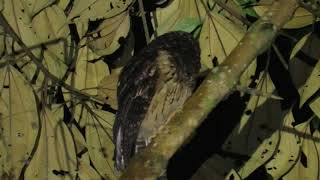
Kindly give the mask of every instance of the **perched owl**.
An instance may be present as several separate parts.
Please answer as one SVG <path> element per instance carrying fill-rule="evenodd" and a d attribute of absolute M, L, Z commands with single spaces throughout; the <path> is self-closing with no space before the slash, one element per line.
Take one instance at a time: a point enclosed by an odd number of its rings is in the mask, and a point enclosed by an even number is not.
<path fill-rule="evenodd" d="M 177 31 L 168 33 L 158 37 L 129 61 L 120 74 L 117 92 L 118 106 L 118 110 L 116 114 L 116 120 L 113 129 L 113 135 L 115 146 L 115 165 L 117 170 L 121 171 L 126 168 L 131 157 L 141 148 L 147 146 L 151 139 L 156 134 L 157 130 L 169 120 L 179 108 L 181 108 L 186 100 L 193 92 L 196 82 L 196 77 L 200 68 L 200 50 L 198 42 L 189 33 Z"/>

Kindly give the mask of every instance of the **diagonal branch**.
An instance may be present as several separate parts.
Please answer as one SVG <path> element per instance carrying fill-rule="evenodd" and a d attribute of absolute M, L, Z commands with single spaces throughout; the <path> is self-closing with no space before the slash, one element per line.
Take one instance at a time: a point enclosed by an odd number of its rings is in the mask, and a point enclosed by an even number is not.
<path fill-rule="evenodd" d="M 251 27 L 247 33 L 219 68 L 217 68 L 210 72 L 204 81 L 193 95 L 192 97 L 188 99 L 181 111 L 177 112 L 173 118 L 166 126 L 161 129 L 157 135 L 152 141 L 149 146 L 133 157 L 128 168 L 123 174 L 120 179 L 140 180 L 143 179 L 155 179 L 165 171 L 168 161 L 191 134 L 203 121 L 213 108 L 226 96 L 233 91 L 233 89 L 237 83 L 241 74 L 256 57 L 270 47 L 272 42 L 283 25 L 290 20 L 294 12 L 298 6 L 298 2 L 294 0 L 276 0 L 265 14 L 255 23 Z"/>

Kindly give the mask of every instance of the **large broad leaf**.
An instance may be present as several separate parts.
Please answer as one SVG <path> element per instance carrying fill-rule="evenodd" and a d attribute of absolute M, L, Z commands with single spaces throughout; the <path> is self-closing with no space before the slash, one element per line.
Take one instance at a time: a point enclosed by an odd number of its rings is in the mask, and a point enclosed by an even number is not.
<path fill-rule="evenodd" d="M 54 111 L 48 109 L 44 109 L 41 113 L 41 133 L 39 141 L 37 145 L 36 151 L 29 165 L 28 166 L 24 177 L 27 179 L 39 180 L 48 179 L 61 179 L 63 176 L 63 179 L 75 179 L 77 167 L 77 162 L 76 155 L 73 138 L 69 130 L 66 125 L 63 121 L 63 119 L 59 118 L 63 112 L 63 108 L 59 108 Z"/>
<path fill-rule="evenodd" d="M 305 179 L 312 180 L 319 180 L 320 176 L 320 171 L 319 173 L 320 165 L 320 157 L 319 146 L 320 142 L 319 135 L 319 131 L 315 131 L 314 136 L 311 134 L 310 129 L 310 121 L 308 121 L 298 126 L 297 129 L 299 129 L 302 131 L 298 131 L 297 136 L 299 136 L 300 137 L 302 142 L 301 146 L 301 150 L 300 157 L 293 168 L 284 176 L 281 178 L 284 180 Z"/>
<path fill-rule="evenodd" d="M 215 154 L 211 157 L 201 165 L 201 166 L 193 176 L 191 180 L 205 180 L 220 179 L 224 179 L 225 175 L 229 173 L 235 166 L 235 161 L 229 158 L 225 158 L 220 156 L 216 154 Z"/>
<path fill-rule="evenodd" d="M 26 0 L 22 0 L 21 2 L 23 5 L 24 9 L 21 9 L 21 11 L 25 11 L 28 15 L 32 17 L 39 12 L 45 8 L 49 6 L 55 2 L 55 0 Z"/>
<path fill-rule="evenodd" d="M 273 154 L 276 148 L 280 138 L 280 134 L 278 130 L 281 124 L 279 112 L 273 109 L 279 107 L 279 103 L 264 96 L 252 95 L 247 105 L 244 113 L 240 121 L 240 122 L 230 135 L 223 146 L 224 151 L 232 152 L 237 154 L 246 155 L 251 158 L 246 162 L 238 169 L 238 173 L 242 178 L 246 178 L 250 174 L 256 169 L 268 161 Z M 275 88 L 269 76 L 266 76 L 257 87 L 257 91 L 259 91 L 263 94 L 269 94 L 273 92 Z M 274 113 L 270 113 L 270 111 L 274 111 Z"/>
<path fill-rule="evenodd" d="M 85 126 L 86 130 L 86 137 L 88 148 L 90 159 L 93 165 L 97 170 L 100 174 L 102 176 L 107 179 L 116 179 L 113 157 L 114 149 L 112 138 L 112 130 L 110 125 L 112 125 L 115 117 L 114 114 L 99 110 L 95 110 L 93 113 L 86 115 L 87 118 Z M 109 123 L 112 122 L 112 124 Z"/>
<path fill-rule="evenodd" d="M 87 180 L 101 180 L 101 177 L 95 169 L 90 165 L 90 161 L 88 153 L 87 152 L 84 154 L 82 154 L 80 159 L 79 160 L 79 167 L 78 174 L 80 179 Z"/>
<path fill-rule="evenodd" d="M 119 75 L 118 73 L 112 73 L 112 74 L 107 76 L 102 79 L 99 85 L 98 94 L 101 97 L 105 99 L 106 99 L 106 101 L 112 108 L 117 109 L 118 104 L 117 101 L 117 87 Z"/>
<path fill-rule="evenodd" d="M 69 29 L 66 23 L 66 17 L 63 11 L 60 7 L 54 5 L 47 8 L 42 11 L 33 18 L 32 23 L 34 29 L 37 34 L 40 41 L 44 47 L 43 62 L 45 66 L 49 71 L 57 77 L 61 78 L 65 74 L 67 67 L 66 63 L 68 63 L 67 60 L 68 55 L 66 51 L 70 45 L 70 34 Z"/>
<path fill-rule="evenodd" d="M 1 133 L 0 140 L 0 177 L 5 178 L 6 177 L 10 179 L 18 179 L 23 166 L 27 164 L 29 159 L 32 154 L 39 129 L 39 121 L 35 96 L 30 85 L 18 71 L 11 66 L 9 66 L 0 69 L 0 135 Z"/>
<path fill-rule="evenodd" d="M 92 33 L 89 40 L 88 41 L 88 45 L 93 51 L 95 53 L 99 55 L 107 55 L 111 54 L 117 50 L 120 46 L 120 41 L 119 43 L 120 38 L 124 38 L 127 36 L 130 29 L 130 20 L 129 13 L 126 11 L 112 18 L 104 20 L 99 26 L 96 31 Z"/>
<path fill-rule="evenodd" d="M 300 89 L 300 93 L 301 97 L 300 102 L 300 107 L 315 93 L 319 90 L 320 86 L 320 60 L 319 60 L 313 70 L 304 86 Z"/>
<path fill-rule="evenodd" d="M 70 63 L 67 60 L 68 54 L 67 50 L 70 45 L 70 32 L 68 27 L 66 23 L 67 21 L 66 17 L 63 11 L 60 7 L 54 5 L 47 8 L 42 11 L 33 18 L 32 23 L 34 29 L 37 34 L 40 41 L 45 47 L 45 50 L 43 55 L 45 64 L 49 71 L 58 77 L 62 77 L 66 70 L 66 63 Z"/>
<path fill-rule="evenodd" d="M 314 19 L 315 20 L 313 15 L 305 9 L 299 7 L 294 14 L 290 21 L 285 24 L 284 27 L 284 28 L 291 29 L 301 28 L 311 24 L 314 23 Z M 272 1 L 270 0 L 263 0 L 259 2 L 261 5 L 254 6 L 254 9 L 259 16 L 262 16 L 270 7 L 272 3 Z"/>
<path fill-rule="evenodd" d="M 237 45 L 247 30 L 243 27 L 238 26 L 232 23 L 229 20 L 217 13 L 213 12 L 206 16 L 205 20 L 204 20 L 202 29 L 199 40 L 201 51 L 201 62 L 203 66 L 202 68 L 205 69 L 214 67 L 212 62 L 215 57 L 220 65 L 229 54 Z"/>
<path fill-rule="evenodd" d="M 103 62 L 101 58 L 90 50 L 86 45 L 79 50 L 78 55 L 78 59 L 76 60 L 75 71 L 72 73 L 67 82 L 75 88 L 88 94 L 93 96 L 97 96 L 98 92 L 98 87 L 99 83 L 102 79 L 104 77 L 109 74 L 109 72 L 107 64 Z M 68 101 L 70 100 L 70 93 L 65 91 L 64 96 L 65 100 Z"/>
<path fill-rule="evenodd" d="M 316 116 L 320 119 L 320 97 L 319 97 L 315 99 L 311 102 L 310 103 L 309 105 L 312 110 Z"/>
<path fill-rule="evenodd" d="M 200 1 L 188 0 L 175 0 L 168 6 L 164 8 L 160 8 L 156 10 L 154 19 L 155 18 L 157 20 L 153 20 L 153 23 L 156 30 L 156 32 L 158 36 L 170 31 L 175 30 L 185 30 L 190 31 L 190 27 L 192 30 L 197 23 L 202 21 L 202 19 L 205 15 L 205 10 L 203 6 Z M 189 23 L 190 26 L 184 26 Z M 190 24 L 191 20 L 193 22 Z"/>
<path fill-rule="evenodd" d="M 132 2 L 132 0 L 74 0 L 73 4 L 73 8 L 69 14 L 68 19 L 71 20 L 76 17 L 80 17 L 81 21 L 85 22 L 90 21 L 88 20 L 93 21 L 104 18 L 110 18 L 115 16 L 125 11 Z"/>
<path fill-rule="evenodd" d="M 20 0 L 13 0 L 11 1 L 4 1 L 4 8 L 2 12 L 8 23 L 14 31 L 20 38 L 25 44 L 28 47 L 39 45 L 39 42 L 38 37 L 36 33 L 32 27 L 32 16 L 27 13 L 24 6 L 25 4 Z M 33 53 L 38 57 L 40 56 L 40 48 L 36 48 L 38 49 L 33 49 Z M 21 50 L 21 47 L 17 44 L 19 43 L 14 43 L 14 47 L 13 45 L 15 51 Z M 8 44 L 8 46 L 12 47 L 12 44 Z"/>
<path fill-rule="evenodd" d="M 78 175 L 80 179 L 100 180 L 101 178 L 97 171 L 90 165 L 90 161 L 89 157 L 88 148 L 86 141 L 84 137 L 77 127 L 76 127 L 73 123 L 71 127 L 70 131 L 71 130 L 75 145 L 77 154 L 78 168 Z"/>
<path fill-rule="evenodd" d="M 295 165 L 300 153 L 301 139 L 297 134 L 306 130 L 308 124 L 302 124 L 296 127 L 291 126 L 293 125 L 294 119 L 292 112 L 290 111 L 285 117 L 283 126 L 281 130 L 280 137 L 280 141 L 275 154 L 273 155 L 271 160 L 267 163 L 265 165 L 268 174 L 270 174 L 274 179 L 278 179 L 286 173 Z"/>

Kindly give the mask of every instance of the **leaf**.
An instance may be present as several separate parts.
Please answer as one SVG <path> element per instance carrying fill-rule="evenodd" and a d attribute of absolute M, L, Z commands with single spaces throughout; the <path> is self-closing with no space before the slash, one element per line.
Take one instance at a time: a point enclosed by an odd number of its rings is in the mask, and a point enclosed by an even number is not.
<path fill-rule="evenodd" d="M 117 179 L 115 173 L 113 158 L 114 149 L 114 145 L 112 139 L 112 129 L 110 126 L 110 122 L 113 122 L 115 117 L 114 114 L 106 112 L 99 111 L 95 111 L 96 116 L 93 114 L 88 114 L 87 119 L 87 123 L 85 124 L 86 130 L 86 137 L 88 148 L 90 158 L 94 166 L 100 174 L 102 176 L 107 179 Z M 100 116 L 102 112 L 105 116 Z M 98 115 L 97 112 L 101 112 Z"/>
<path fill-rule="evenodd" d="M 242 11 L 243 11 L 247 14 L 254 17 L 257 17 L 257 15 L 252 6 L 251 8 L 250 6 L 251 4 L 255 4 L 256 2 L 256 0 L 232 0 L 235 2 L 241 7 L 242 7 Z M 246 7 L 247 6 L 248 6 L 250 7 Z"/>
<path fill-rule="evenodd" d="M 72 21 L 75 23 L 79 37 L 82 38 L 85 36 L 88 30 L 89 23 L 85 22 L 82 22 L 80 18 L 76 18 Z"/>
<path fill-rule="evenodd" d="M 37 104 L 35 99 L 35 95 L 29 83 L 25 81 L 24 78 L 14 67 L 8 66 L 0 69 L 0 135 L 1 133 L 0 140 L 0 170 L 2 178 L 5 174 L 14 179 L 18 179 L 19 176 L 23 167 L 28 161 L 34 148 L 36 139 L 39 129 L 39 119 L 37 111 Z"/>
<path fill-rule="evenodd" d="M 128 12 L 124 12 L 112 18 L 104 20 L 99 26 L 97 29 L 92 35 L 89 40 L 88 45 L 93 51 L 95 53 L 102 56 L 103 55 L 107 55 L 111 54 L 117 50 L 120 46 L 119 40 L 120 38 L 124 38 L 127 36 L 130 29 L 130 19 L 129 14 Z"/>
<path fill-rule="evenodd" d="M 3 54 L 5 50 L 5 33 L 3 27 L 4 26 L 0 26 L 0 54 Z M 0 61 L 1 63 L 1 59 Z"/>
<path fill-rule="evenodd" d="M 86 46 L 85 46 L 81 48 L 80 48 L 78 53 L 78 58 L 76 61 L 75 70 L 68 79 L 67 82 L 75 88 L 88 94 L 93 96 L 97 96 L 98 92 L 98 87 L 99 83 L 102 79 L 104 77 L 109 73 L 107 64 L 102 61 L 101 57 L 95 54 Z M 69 93 L 65 90 L 63 91 L 65 91 L 64 95 L 65 101 L 69 101 L 70 99 L 70 93 Z"/>
<path fill-rule="evenodd" d="M 20 2 L 23 4 L 24 9 L 21 9 L 21 11 L 26 11 L 27 14 L 31 17 L 32 17 L 38 13 L 45 8 L 51 5 L 56 1 L 54 0 L 40 0 L 42 1 L 36 0 L 24 0 Z"/>
<path fill-rule="evenodd" d="M 279 102 L 269 99 L 268 101 L 267 97 L 252 95 L 247 105 L 241 118 L 240 122 L 233 130 L 225 142 L 223 146 L 223 150 L 229 152 L 248 156 L 251 158 L 243 164 L 238 170 L 237 173 L 242 177 L 240 178 L 245 178 L 251 174 L 255 170 L 269 160 L 275 151 L 277 146 L 280 139 L 279 131 L 278 130 L 281 125 L 279 119 L 279 112 L 272 109 L 272 107 L 276 108 L 280 107 Z M 269 76 L 267 74 L 266 78 L 260 78 L 261 80 L 256 89 L 262 93 L 269 94 L 273 92 L 275 88 Z M 273 110 L 275 112 L 269 113 Z M 262 74 L 261 77 L 265 77 Z"/>
<path fill-rule="evenodd" d="M 29 165 L 28 166 L 24 175 L 25 178 L 42 180 L 43 179 L 61 179 L 62 177 L 66 179 L 75 179 L 77 164 L 76 155 L 73 138 L 68 128 L 64 123 L 62 119 L 58 118 L 59 114 L 62 114 L 63 112 L 62 108 L 55 111 L 48 109 L 44 109 L 41 113 L 41 133 L 37 148 L 35 153 Z"/>
<path fill-rule="evenodd" d="M 314 20 L 313 14 L 309 12 L 303 8 L 299 7 L 295 12 L 293 16 L 290 21 L 287 22 L 284 26 L 284 28 L 289 29 L 295 29 L 300 28 L 313 24 Z M 261 5 L 254 6 L 254 9 L 259 16 L 261 16 L 268 10 L 272 3 L 272 1 L 270 0 L 263 0 L 259 2 Z"/>
<path fill-rule="evenodd" d="M 202 29 L 199 40 L 201 51 L 201 59 L 202 69 L 213 68 L 213 64 L 212 61 L 215 56 L 217 59 L 219 64 L 224 61 L 224 60 L 229 54 L 237 45 L 240 41 L 246 31 L 243 27 L 237 26 L 232 23 L 227 19 L 220 15 L 216 13 L 210 13 L 210 15 L 207 15 L 203 23 Z"/>
<path fill-rule="evenodd" d="M 173 29 L 175 31 L 182 31 L 190 33 L 192 32 L 201 25 L 201 23 L 199 19 L 197 18 L 187 17 L 183 19 L 176 24 Z"/>
<path fill-rule="evenodd" d="M 84 137 L 81 133 L 79 129 L 73 124 L 71 124 L 71 126 L 70 130 L 72 134 L 74 141 L 76 152 L 78 154 L 84 152 L 87 147 L 87 145 Z"/>
<path fill-rule="evenodd" d="M 302 37 L 296 44 L 292 50 L 292 51 L 290 55 L 290 60 L 294 58 L 296 55 L 301 49 L 305 44 L 309 38 L 311 34 L 312 33 L 308 33 Z"/>
<path fill-rule="evenodd" d="M 57 4 L 56 2 L 57 6 L 58 6 L 62 9 L 65 10 L 67 7 L 70 1 L 68 0 L 59 0 Z"/>
<path fill-rule="evenodd" d="M 306 9 L 299 7 L 295 12 L 291 20 L 285 24 L 283 28 L 290 29 L 295 29 L 304 27 L 312 24 L 316 21 L 318 21 L 319 20 L 315 20 L 313 14 L 306 10 Z"/>
<path fill-rule="evenodd" d="M 310 103 L 309 105 L 312 110 L 316 116 L 320 119 L 320 97 L 317 98 Z"/>
<path fill-rule="evenodd" d="M 39 89 L 43 88 L 42 86 L 45 79 L 45 77 L 44 75 L 31 60 L 29 57 L 25 56 L 24 57 L 19 59 L 19 61 L 17 61 L 17 66 L 18 66 L 25 77 L 29 82 L 32 82 L 32 86 L 35 90 L 37 92 L 41 92 L 41 90 Z M 16 58 L 18 58 L 17 56 Z"/>
<path fill-rule="evenodd" d="M 28 14 L 24 9 L 25 7 L 23 6 L 25 2 L 23 3 L 19 0 L 12 0 L 10 1 L 5 1 L 4 6 L 4 8 L 2 12 L 8 23 L 17 35 L 24 43 L 27 47 L 31 47 L 37 45 L 39 45 L 39 41 L 37 36 L 36 33 L 32 27 L 31 20 L 31 15 Z M 13 44 L 8 44 L 9 47 L 13 47 L 15 51 L 17 51 L 21 50 L 21 47 L 16 42 L 12 45 Z M 40 48 L 36 48 L 38 49 L 33 49 L 32 51 L 36 57 L 40 57 Z"/>
<path fill-rule="evenodd" d="M 238 174 L 242 177 L 240 178 L 246 178 L 258 168 L 265 163 L 271 158 L 275 151 L 277 147 L 278 143 L 280 139 L 280 133 L 279 131 L 275 131 L 270 137 L 264 140 L 263 141 L 258 147 L 255 152 L 251 155 L 250 159 L 244 163 L 242 167 L 238 170 Z"/>
<path fill-rule="evenodd" d="M 277 148 L 276 152 L 272 158 L 265 166 L 267 173 L 271 175 L 274 179 L 278 179 L 281 177 L 291 169 L 296 163 L 299 157 L 300 151 L 301 142 L 301 138 L 299 136 L 300 132 L 304 133 L 307 127 L 308 127 L 308 123 L 306 123 L 300 124 L 295 127 L 291 126 L 294 121 L 294 117 L 291 111 L 286 115 L 284 122 L 283 127 L 282 127 L 280 136 L 281 136 L 278 148 Z"/>
<path fill-rule="evenodd" d="M 112 108 L 117 109 L 118 104 L 117 101 L 117 86 L 119 75 L 120 74 L 114 73 L 110 74 L 112 75 L 108 75 L 101 80 L 99 85 L 98 92 L 98 96 L 99 96 L 104 99 L 106 99 L 106 101 Z"/>
<path fill-rule="evenodd" d="M 90 161 L 88 151 L 88 147 L 84 137 L 79 130 L 73 123 L 71 127 L 72 136 L 73 136 L 77 154 L 78 160 L 78 175 L 80 179 L 84 179 L 84 180 L 88 179 L 93 180 L 100 180 L 101 178 L 100 176 L 94 168 L 90 165 Z M 81 157 L 78 156 L 81 155 Z"/>
<path fill-rule="evenodd" d="M 255 74 L 257 66 L 257 61 L 253 61 L 248 67 L 242 74 L 240 77 L 239 83 L 240 81 L 240 86 L 245 87 L 249 87 L 250 83 L 252 83 L 253 79 L 252 78 Z"/>
<path fill-rule="evenodd" d="M 40 42 L 45 46 L 44 51 L 44 64 L 47 69 L 58 78 L 62 78 L 66 72 L 67 68 L 66 62 L 68 63 L 67 59 L 68 55 L 66 51 L 70 44 L 70 32 L 68 27 L 66 23 L 67 20 L 62 9 L 55 5 L 54 5 L 45 9 L 38 14 L 33 18 L 32 23 L 33 28 L 37 34 Z"/>
<path fill-rule="evenodd" d="M 201 22 L 203 17 L 205 16 L 205 12 L 206 12 L 200 1 L 188 0 L 176 0 L 169 3 L 171 4 L 164 8 L 158 8 L 155 13 L 155 18 L 156 20 L 153 19 L 154 28 L 155 28 L 157 36 L 159 36 L 167 32 L 172 31 L 180 27 L 184 24 L 192 19 L 194 20 L 191 20 L 197 22 L 195 21 Z M 189 30 L 193 28 L 189 27 L 190 28 Z"/>
<path fill-rule="evenodd" d="M 299 179 L 318 180 L 319 180 L 320 176 L 319 172 L 320 166 L 320 156 L 319 151 L 320 149 L 317 149 L 317 144 L 320 144 L 319 142 L 319 138 L 320 136 L 316 137 L 316 135 L 319 135 L 318 131 L 315 132 L 313 137 L 310 131 L 310 121 L 307 121 L 309 122 L 305 122 L 308 124 L 298 136 L 300 136 L 302 141 L 300 159 L 295 165 L 287 174 L 282 177 L 283 180 L 290 180 L 295 179 L 299 176 Z"/>
<path fill-rule="evenodd" d="M 220 156 L 221 155 L 214 154 L 214 155 L 204 162 L 201 166 L 193 176 L 191 180 L 205 180 L 220 179 L 224 179 L 225 175 L 229 173 L 231 169 L 235 167 L 235 163 L 234 160 Z"/>
<path fill-rule="evenodd" d="M 76 17 L 79 17 L 82 21 L 86 23 L 90 20 L 91 21 L 95 21 L 99 19 L 106 18 L 111 18 L 118 15 L 126 10 L 132 2 L 132 0 L 80 0 L 74 0 L 72 9 L 71 10 L 69 14 L 68 19 L 71 20 Z"/>
<path fill-rule="evenodd" d="M 80 179 L 83 180 L 101 180 L 101 178 L 99 174 L 97 172 L 90 164 L 89 156 L 88 153 L 84 153 L 79 160 L 79 167 L 78 174 Z"/>
<path fill-rule="evenodd" d="M 320 59 L 315 66 L 313 70 L 310 75 L 305 84 L 302 88 L 300 92 L 301 99 L 300 100 L 300 107 L 315 93 L 319 90 L 320 86 Z"/>
<path fill-rule="evenodd" d="M 225 177 L 225 180 L 242 180 L 242 179 L 238 173 L 233 169 L 232 169 L 230 173 Z"/>

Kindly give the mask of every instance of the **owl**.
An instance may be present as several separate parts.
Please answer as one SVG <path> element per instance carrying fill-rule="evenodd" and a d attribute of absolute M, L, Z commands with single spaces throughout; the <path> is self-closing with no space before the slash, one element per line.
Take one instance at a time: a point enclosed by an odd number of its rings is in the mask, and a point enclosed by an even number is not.
<path fill-rule="evenodd" d="M 123 69 L 120 74 L 117 90 L 118 109 L 116 114 L 116 118 L 113 129 L 113 138 L 115 146 L 115 166 L 118 171 L 124 170 L 127 166 L 132 156 L 140 150 L 149 144 L 161 126 L 168 122 L 173 116 L 183 105 L 186 100 L 192 93 L 196 84 L 196 78 L 200 69 L 200 50 L 198 42 L 189 33 L 178 31 L 173 31 L 160 36 L 154 40 L 145 48 L 130 60 Z"/>

